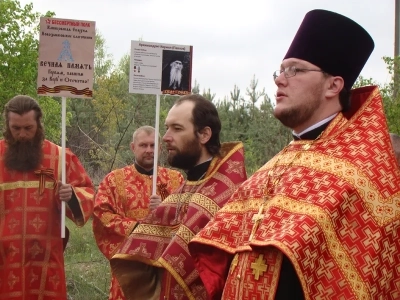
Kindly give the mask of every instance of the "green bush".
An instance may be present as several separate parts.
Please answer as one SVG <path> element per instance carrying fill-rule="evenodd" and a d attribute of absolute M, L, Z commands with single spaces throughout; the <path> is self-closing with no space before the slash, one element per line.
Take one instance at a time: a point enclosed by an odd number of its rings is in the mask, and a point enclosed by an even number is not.
<path fill-rule="evenodd" d="M 65 220 L 70 232 L 70 236 L 68 244 L 65 251 L 65 264 L 68 298 L 69 300 L 103 300 L 108 299 L 110 279 L 110 269 L 108 261 L 99 250 L 95 242 L 92 230 L 92 222 L 90 219 L 84 227 L 79 228 L 69 220 Z"/>

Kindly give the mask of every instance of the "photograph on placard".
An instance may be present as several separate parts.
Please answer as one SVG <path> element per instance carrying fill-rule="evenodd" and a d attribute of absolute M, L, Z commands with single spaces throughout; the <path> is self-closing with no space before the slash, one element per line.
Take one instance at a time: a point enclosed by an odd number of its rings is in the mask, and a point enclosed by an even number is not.
<path fill-rule="evenodd" d="M 177 51 L 169 50 L 163 50 L 162 66 L 163 66 L 162 70 L 161 89 L 162 92 L 169 90 L 189 91 L 190 69 L 190 52 Z"/>

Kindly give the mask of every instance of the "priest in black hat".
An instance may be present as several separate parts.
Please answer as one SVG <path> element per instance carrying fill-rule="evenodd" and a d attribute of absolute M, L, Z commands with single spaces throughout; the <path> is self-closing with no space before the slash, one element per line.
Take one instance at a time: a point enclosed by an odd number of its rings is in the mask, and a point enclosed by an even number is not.
<path fill-rule="evenodd" d="M 374 42 L 368 33 L 358 24 L 345 16 L 325 10 L 314 10 L 307 13 L 274 78 L 277 88 L 274 116 L 293 131 L 294 140 L 239 187 L 228 202 L 191 241 L 188 247 L 208 294 L 207 299 L 347 299 L 400 299 L 400 171 L 395 167 L 396 159 L 391 147 L 390 137 L 378 88 L 373 86 L 352 90 L 353 85 L 374 48 Z"/>

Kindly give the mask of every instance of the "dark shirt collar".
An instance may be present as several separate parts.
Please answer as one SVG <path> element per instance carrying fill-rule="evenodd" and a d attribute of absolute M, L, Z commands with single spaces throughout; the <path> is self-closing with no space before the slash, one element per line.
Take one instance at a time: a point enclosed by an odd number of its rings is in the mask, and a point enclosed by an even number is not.
<path fill-rule="evenodd" d="M 330 123 L 331 120 L 305 133 L 299 137 L 300 136 L 293 135 L 294 140 L 313 140 L 317 139 L 320 134 L 327 128 Z"/>
<path fill-rule="evenodd" d="M 207 171 L 210 165 L 211 161 L 212 160 L 209 160 L 205 162 L 198 165 L 197 165 L 186 172 L 187 174 L 187 180 L 190 181 L 196 181 L 203 177 L 204 178 Z"/>
<path fill-rule="evenodd" d="M 136 169 L 140 174 L 148 175 L 150 175 L 148 176 L 153 175 L 153 169 L 152 169 L 148 171 L 146 170 L 135 162 L 134 161 L 134 165 Z"/>

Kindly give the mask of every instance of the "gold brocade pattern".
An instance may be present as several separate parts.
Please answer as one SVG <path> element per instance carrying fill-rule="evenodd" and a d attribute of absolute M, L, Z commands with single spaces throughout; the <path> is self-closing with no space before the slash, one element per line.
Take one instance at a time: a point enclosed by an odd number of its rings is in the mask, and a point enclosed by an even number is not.
<path fill-rule="evenodd" d="M 93 230 L 96 241 L 99 248 L 106 258 L 110 259 L 120 247 L 124 240 L 132 231 L 137 222 L 141 222 L 147 217 L 150 212 L 149 207 L 150 197 L 152 193 L 152 187 L 153 179 L 151 175 L 142 174 L 137 171 L 134 165 L 130 165 L 123 168 L 115 170 L 110 173 L 104 178 L 99 187 L 96 197 L 93 218 Z M 159 167 L 157 174 L 157 194 L 161 193 L 165 195 L 180 187 L 183 181 L 182 175 L 177 171 L 161 167 Z M 125 299 L 116 278 L 112 276 L 109 299 L 115 299 L 119 298 Z M 146 249 L 139 247 L 140 253 L 147 257 Z"/>
<path fill-rule="evenodd" d="M 2 183 L 0 184 L 0 188 L 5 191 L 8 190 L 12 190 L 20 188 L 39 188 L 39 181 L 37 180 L 33 181 L 28 181 L 26 182 L 22 181 L 10 182 L 6 183 Z M 45 188 L 48 189 L 53 189 L 54 183 L 52 182 L 45 182 Z"/>
<path fill-rule="evenodd" d="M 332 121 L 320 139 L 311 144 L 306 141 L 293 141 L 284 152 L 280 153 L 261 168 L 234 193 L 230 202 L 222 208 L 200 233 L 193 238 L 189 246 L 193 258 L 198 260 L 197 266 L 211 291 L 224 290 L 222 299 L 268 299 L 275 295 L 277 284 L 272 284 L 273 272 L 277 271 L 278 277 L 281 264 L 275 251 L 288 257 L 298 275 L 306 299 L 400 299 L 400 280 L 398 276 L 400 261 L 400 171 L 396 166 L 379 92 L 372 86 L 352 92 L 352 102 L 359 106 L 358 111 L 347 119 L 341 113 Z M 219 260 L 212 260 L 213 246 L 229 257 L 228 263 L 233 259 L 225 286 L 217 286 L 218 282 L 206 282 L 213 263 L 217 264 Z M 281 180 L 276 184 L 273 195 L 265 202 L 263 187 L 272 174 L 282 174 Z M 253 225 L 252 219 L 259 210 L 261 203 L 265 203 L 260 215 L 264 216 L 254 234 L 254 238 L 248 241 Z M 266 260 L 266 271 L 259 265 L 253 265 L 260 256 Z M 222 274 L 213 274 L 214 279 Z M 223 264 L 225 259 L 219 259 Z"/>
<path fill-rule="evenodd" d="M 212 160 L 204 178 L 198 181 L 186 182 L 184 186 L 173 194 L 169 195 L 157 209 L 142 223 L 136 229 L 127 239 L 119 250 L 110 261 L 113 272 L 121 283 L 125 294 L 132 299 L 137 298 L 142 288 L 141 286 L 137 286 L 134 280 L 127 280 L 131 275 L 134 279 L 134 274 L 127 271 L 132 267 L 138 268 L 137 262 L 141 262 L 144 270 L 147 266 L 162 267 L 164 274 L 160 280 L 161 288 L 159 299 L 206 299 L 207 295 L 203 285 L 193 265 L 193 261 L 188 253 L 187 245 L 196 234 L 226 202 L 237 187 L 241 183 L 246 179 L 246 173 L 244 167 L 243 143 L 228 143 L 223 145 L 220 157 L 216 157 Z M 178 203 L 181 208 L 180 218 L 176 218 Z"/>

